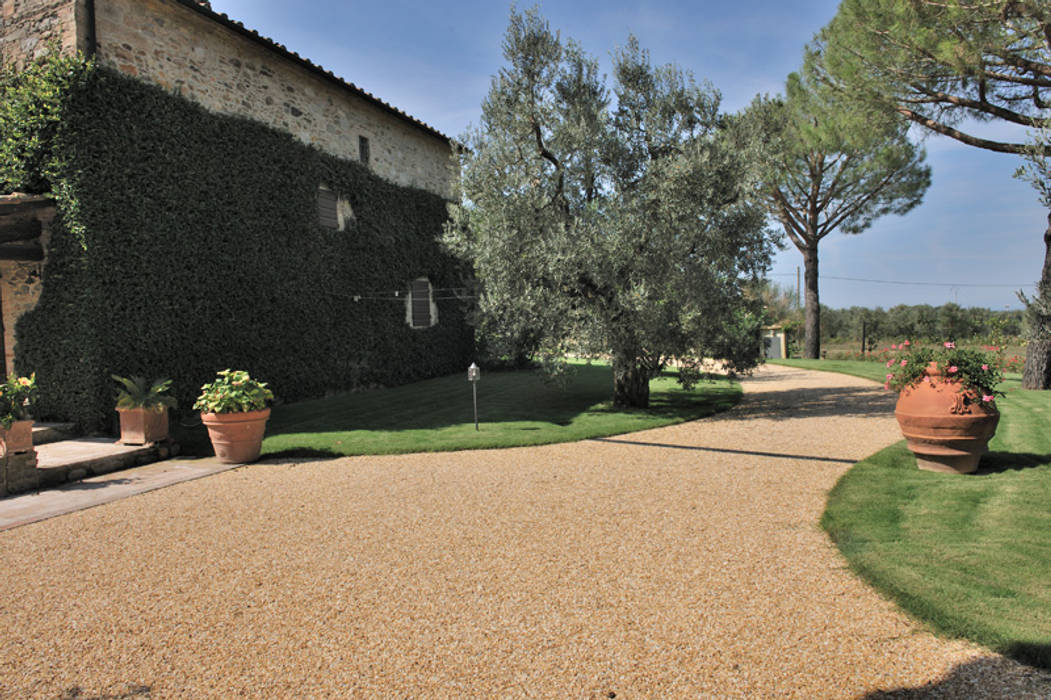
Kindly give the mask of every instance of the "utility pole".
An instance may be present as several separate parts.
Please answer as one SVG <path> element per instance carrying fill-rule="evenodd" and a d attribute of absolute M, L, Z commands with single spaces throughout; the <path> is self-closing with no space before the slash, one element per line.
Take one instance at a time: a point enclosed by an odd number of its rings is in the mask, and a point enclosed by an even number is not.
<path fill-rule="evenodd" d="M 797 266 L 797 307 L 802 309 L 801 297 L 801 293 L 800 268 L 801 267 Z"/>

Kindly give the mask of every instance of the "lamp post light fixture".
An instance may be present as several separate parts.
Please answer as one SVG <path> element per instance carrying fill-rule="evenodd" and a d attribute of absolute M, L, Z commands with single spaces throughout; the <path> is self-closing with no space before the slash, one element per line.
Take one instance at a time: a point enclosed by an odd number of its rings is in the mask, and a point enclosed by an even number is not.
<path fill-rule="evenodd" d="M 472 386 L 474 409 L 474 418 L 476 431 L 479 431 L 477 400 L 477 383 L 480 379 L 480 368 L 473 361 L 468 370 L 468 380 Z"/>

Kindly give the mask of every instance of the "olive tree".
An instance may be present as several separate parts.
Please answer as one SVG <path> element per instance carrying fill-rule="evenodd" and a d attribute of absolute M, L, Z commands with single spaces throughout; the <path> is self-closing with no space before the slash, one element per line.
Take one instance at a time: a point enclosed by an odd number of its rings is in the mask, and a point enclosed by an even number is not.
<path fill-rule="evenodd" d="M 444 239 L 449 249 L 470 262 L 479 286 L 478 317 L 489 338 L 514 343 L 527 339 L 546 364 L 556 367 L 569 352 L 600 354 L 611 358 L 614 376 L 613 401 L 616 406 L 647 407 L 650 379 L 674 363 L 686 385 L 694 380 L 698 357 L 728 358 L 733 369 L 747 369 L 758 362 L 760 316 L 743 291 L 745 282 L 759 278 L 769 266 L 771 246 L 762 211 L 746 199 L 745 169 L 720 123 L 718 93 L 673 66 L 655 67 L 633 37 L 613 55 L 614 86 L 608 89 L 595 61 L 574 41 L 563 41 L 535 11 L 512 13 L 503 44 L 506 65 L 499 70 L 482 105 L 481 123 L 464 136 L 459 165 L 462 173 L 460 200 L 452 206 Z"/>

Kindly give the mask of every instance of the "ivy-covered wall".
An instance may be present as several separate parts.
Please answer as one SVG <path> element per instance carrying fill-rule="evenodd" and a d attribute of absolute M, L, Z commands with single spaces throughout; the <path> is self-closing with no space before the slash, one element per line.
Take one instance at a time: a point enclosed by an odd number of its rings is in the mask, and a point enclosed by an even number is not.
<path fill-rule="evenodd" d="M 106 427 L 113 415 L 113 374 L 173 377 L 180 406 L 187 412 L 200 386 L 225 367 L 244 369 L 270 385 L 281 400 L 292 401 L 365 385 L 393 385 L 462 370 L 470 361 L 473 343 L 462 302 L 444 297 L 439 302 L 439 325 L 419 331 L 406 326 L 404 303 L 392 293 L 407 290 L 412 279 L 427 276 L 438 290 L 464 286 L 464 268 L 442 252 L 437 241 L 446 213 L 446 202 L 436 195 L 387 183 L 358 163 L 336 159 L 304 145 L 287 134 L 246 119 L 217 115 L 163 90 L 102 68 L 87 71 L 65 91 L 57 130 L 51 137 L 50 185 L 58 202 L 39 305 L 17 323 L 17 370 L 38 372 L 42 417 L 74 420 L 87 429 Z M 319 225 L 315 194 L 321 182 L 348 198 L 355 216 L 344 231 L 327 230 Z"/>

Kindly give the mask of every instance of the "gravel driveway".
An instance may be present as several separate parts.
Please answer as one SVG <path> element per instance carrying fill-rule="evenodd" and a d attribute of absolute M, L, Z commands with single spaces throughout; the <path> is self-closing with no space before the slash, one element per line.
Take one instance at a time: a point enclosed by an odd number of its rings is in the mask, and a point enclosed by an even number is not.
<path fill-rule="evenodd" d="M 899 438 L 890 396 L 868 381 L 837 375 L 769 366 L 745 384 L 746 397 L 737 409 L 710 419 L 612 438 L 548 447 L 253 465 L 0 534 L 0 696 L 7 698 L 624 698 L 795 697 L 804 698 L 1051 697 L 1051 677 L 962 642 L 937 639 L 853 577 L 818 525 L 827 492 L 852 463 Z"/>

